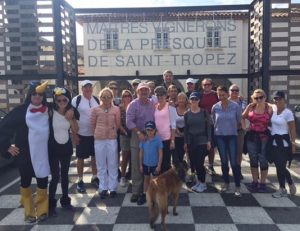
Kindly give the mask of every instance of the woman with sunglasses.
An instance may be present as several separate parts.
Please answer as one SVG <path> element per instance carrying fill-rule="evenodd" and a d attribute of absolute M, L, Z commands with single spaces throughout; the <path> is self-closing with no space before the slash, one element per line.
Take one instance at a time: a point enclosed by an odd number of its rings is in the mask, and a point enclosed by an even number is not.
<path fill-rule="evenodd" d="M 173 158 L 173 163 L 175 159 L 176 160 L 180 162 L 183 162 L 185 152 L 184 147 L 184 125 L 185 127 L 184 118 L 184 114 L 187 112 L 189 103 L 186 95 L 184 92 L 180 92 L 182 93 L 179 93 L 177 98 L 178 98 L 176 109 L 176 122 L 175 141 L 175 150 Z"/>
<path fill-rule="evenodd" d="M 250 160 L 250 164 L 252 177 L 252 182 L 250 186 L 250 190 L 252 191 L 267 192 L 266 180 L 268 173 L 268 162 L 266 158 L 266 148 L 269 137 L 269 132 L 268 128 L 272 114 L 272 107 L 266 101 L 266 96 L 265 92 L 261 89 L 256 89 L 253 93 L 251 97 L 252 101 L 246 108 L 242 115 L 243 119 L 248 119 L 250 123 L 249 129 L 247 132 L 247 148 Z M 258 167 L 260 167 L 260 177 L 259 172 Z M 260 179 L 260 183 L 258 183 L 258 179 Z"/>
<path fill-rule="evenodd" d="M 25 103 L 13 109 L 0 123 L 0 153 L 9 153 L 9 155 L 14 156 L 18 167 L 21 180 L 20 181 L 20 191 L 21 197 L 20 202 L 24 208 L 25 223 L 33 223 L 37 221 L 43 221 L 47 219 L 48 213 L 48 197 L 47 192 L 48 180 L 48 176 L 50 173 L 50 169 L 48 157 L 49 123 L 48 105 L 46 101 L 46 96 L 45 91 L 47 86 L 47 82 L 42 84 L 38 82 L 32 82 L 24 102 Z M 35 199 L 35 204 L 33 200 L 31 185 L 33 176 L 35 177 L 37 182 L 37 187 Z M 14 140 L 14 144 L 11 144 L 12 140 Z"/>
<path fill-rule="evenodd" d="M 245 132 L 246 127 L 244 118 L 242 119 L 240 124 L 238 128 L 238 138 L 237 157 L 238 165 L 241 166 L 242 162 L 243 149 Z M 242 112 L 244 111 L 247 105 L 245 101 L 241 95 L 238 93 L 240 92 L 239 88 L 237 84 L 232 84 L 229 89 L 229 100 L 236 102 L 240 107 Z M 243 177 L 242 173 L 241 172 L 241 176 L 240 177 L 242 181 Z"/>
<path fill-rule="evenodd" d="M 120 127 L 121 120 L 120 119 L 120 111 L 119 107 L 113 105 L 113 95 L 112 91 L 108 88 L 104 88 L 99 92 L 100 105 L 92 109 L 91 116 L 91 122 L 94 133 L 95 145 L 95 153 L 97 168 L 98 177 L 100 181 L 99 188 L 100 198 L 105 199 L 109 192 L 111 198 L 115 197 L 118 184 L 118 157 L 117 132 Z"/>
<path fill-rule="evenodd" d="M 131 152 L 130 149 L 130 144 L 131 132 L 126 126 L 126 114 L 127 108 L 130 103 L 133 99 L 132 94 L 129 90 L 122 90 L 120 109 L 121 118 L 121 122 L 120 143 L 122 159 L 121 164 L 121 173 L 120 186 L 125 187 L 127 182 L 125 177 L 126 173 L 126 169 L 129 161 Z M 130 173 L 130 168 L 129 171 Z"/>
<path fill-rule="evenodd" d="M 198 182 L 192 187 L 192 191 L 193 190 L 200 193 L 207 189 L 206 185 L 205 180 L 206 171 L 204 165 L 204 161 L 207 154 L 211 147 L 211 119 L 210 115 L 208 111 L 199 107 L 200 97 L 200 93 L 196 92 L 192 92 L 189 97 L 190 105 L 190 109 L 184 115 L 184 147 L 185 151 L 189 154 L 190 164 L 192 168 L 196 170 Z"/>
<path fill-rule="evenodd" d="M 212 108 L 212 116 L 214 124 L 215 138 L 221 161 L 222 174 L 224 182 L 223 186 L 221 188 L 221 192 L 226 192 L 229 188 L 229 171 L 228 160 L 229 160 L 233 174 L 235 185 L 235 191 L 234 195 L 237 197 L 241 197 L 240 184 L 240 167 L 237 162 L 237 132 L 241 119 L 241 108 L 236 103 L 229 100 L 228 97 L 228 89 L 222 85 L 217 88 L 217 93 L 219 102 L 215 104 Z"/>
<path fill-rule="evenodd" d="M 156 96 L 157 96 L 158 102 L 155 107 L 154 118 L 157 130 L 157 133 L 163 142 L 163 159 L 161 168 L 161 172 L 163 173 L 171 168 L 171 150 L 175 150 L 175 140 L 176 118 L 176 109 L 167 102 L 167 90 L 162 86 L 157 86 L 154 91 Z"/>
<path fill-rule="evenodd" d="M 272 197 L 277 198 L 284 197 L 288 196 L 287 191 L 285 187 L 285 181 L 287 181 L 289 186 L 289 190 L 291 195 L 296 195 L 296 188 L 291 176 L 290 172 L 286 169 L 287 162 L 295 153 L 295 143 L 296 131 L 294 117 L 292 111 L 286 108 L 285 93 L 281 91 L 277 91 L 274 95 L 273 100 L 274 103 L 273 108 L 273 114 L 271 120 L 271 140 L 272 148 L 271 152 L 273 157 L 277 172 L 277 176 L 279 183 L 279 188 L 277 192 L 273 193 Z"/>
<path fill-rule="evenodd" d="M 76 140 L 78 129 L 77 119 L 79 118 L 78 113 L 75 113 L 74 116 L 69 119 L 66 119 L 65 115 L 69 109 L 73 108 L 71 104 L 71 94 L 66 88 L 56 87 L 53 91 L 53 108 L 50 112 L 50 128 L 49 151 L 49 159 L 51 174 L 51 181 L 49 185 L 49 216 L 56 216 L 56 201 L 55 196 L 59 179 L 61 177 L 61 182 L 62 196 L 60 199 L 61 207 L 72 211 L 71 199 L 68 192 L 69 185 L 69 181 L 68 176 L 71 158 L 73 152 L 73 148 L 70 131 L 70 129 L 74 138 L 73 140 L 76 145 L 79 140 Z"/>

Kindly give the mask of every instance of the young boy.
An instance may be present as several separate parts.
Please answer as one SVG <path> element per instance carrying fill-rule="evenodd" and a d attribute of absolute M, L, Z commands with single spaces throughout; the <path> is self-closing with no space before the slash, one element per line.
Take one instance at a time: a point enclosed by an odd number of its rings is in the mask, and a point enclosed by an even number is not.
<path fill-rule="evenodd" d="M 141 203 L 139 203 L 139 205 L 144 204 L 146 201 L 146 197 L 145 192 L 146 194 L 149 184 L 150 180 L 150 176 L 156 176 L 160 173 L 162 160 L 163 151 L 162 153 L 163 145 L 161 139 L 156 134 L 156 126 L 154 122 L 152 121 L 148 121 L 145 125 L 146 136 L 146 140 L 141 142 L 140 145 L 140 154 L 139 152 L 140 160 L 140 171 L 143 173 L 144 177 L 144 193 L 143 193 Z"/>

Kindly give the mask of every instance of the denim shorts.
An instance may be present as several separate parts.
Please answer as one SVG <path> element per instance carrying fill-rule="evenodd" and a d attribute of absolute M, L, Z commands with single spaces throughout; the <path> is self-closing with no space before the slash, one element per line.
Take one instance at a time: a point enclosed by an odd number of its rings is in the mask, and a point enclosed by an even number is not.
<path fill-rule="evenodd" d="M 156 170 L 157 166 L 149 166 L 143 165 L 143 175 L 148 176 L 153 175 L 151 176 L 155 176 L 158 175 L 155 170 Z"/>

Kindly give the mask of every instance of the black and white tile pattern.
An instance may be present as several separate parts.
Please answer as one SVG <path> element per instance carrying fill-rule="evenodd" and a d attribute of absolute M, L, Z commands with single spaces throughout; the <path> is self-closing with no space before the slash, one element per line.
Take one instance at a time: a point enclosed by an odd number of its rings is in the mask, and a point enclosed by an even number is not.
<path fill-rule="evenodd" d="M 181 191 L 177 210 L 179 215 L 174 217 L 171 212 L 167 217 L 167 226 L 170 231 L 201 231 L 250 231 L 254 230 L 259 231 L 300 231 L 300 176 L 292 168 L 291 172 L 295 181 L 298 192 L 295 196 L 277 199 L 272 198 L 272 194 L 278 186 L 276 178 L 276 172 L 274 166 L 270 167 L 268 182 L 268 193 L 249 192 L 247 185 L 251 182 L 251 178 L 248 161 L 244 159 L 242 168 L 244 173 L 244 179 L 241 186 L 242 198 L 235 198 L 233 194 L 234 188 L 233 184 L 230 185 L 230 189 L 228 193 L 218 193 L 222 183 L 220 175 L 222 170 L 218 164 L 215 168 L 219 176 L 211 177 L 207 175 L 208 189 L 203 193 L 195 193 L 185 186 Z M 112 231 L 144 231 L 151 230 L 148 224 L 148 209 L 146 205 L 139 206 L 130 202 L 131 192 L 131 186 L 118 188 L 118 194 L 116 198 L 108 198 L 101 200 L 95 188 L 90 184 L 86 183 L 87 191 L 84 195 L 76 192 L 76 166 L 73 162 L 70 169 L 70 195 L 72 199 L 72 203 L 75 207 L 75 211 L 67 211 L 60 207 L 59 202 L 57 207 L 58 216 L 54 218 L 50 218 L 45 222 L 29 225 L 24 223 L 23 218 L 23 208 L 20 207 L 19 200 L 19 182 L 17 182 L 0 193 L 0 231 L 7 231 L 20 230 L 25 231 L 51 230 L 60 231 Z M 91 172 L 87 162 L 86 164 L 84 182 L 90 182 Z M 160 218 L 154 230 L 160 230 Z M 57 199 L 61 193 L 59 184 Z"/>

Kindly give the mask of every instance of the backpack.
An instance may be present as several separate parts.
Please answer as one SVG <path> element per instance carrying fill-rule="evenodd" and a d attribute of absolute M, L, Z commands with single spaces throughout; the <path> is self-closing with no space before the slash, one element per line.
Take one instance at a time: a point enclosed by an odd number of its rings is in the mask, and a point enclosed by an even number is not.
<path fill-rule="evenodd" d="M 77 110 L 81 100 L 82 96 L 80 95 L 78 95 L 76 99 L 76 108 L 75 106 L 76 110 Z M 100 104 L 100 103 L 99 99 L 95 96 L 93 94 L 93 97 L 98 104 Z"/>

